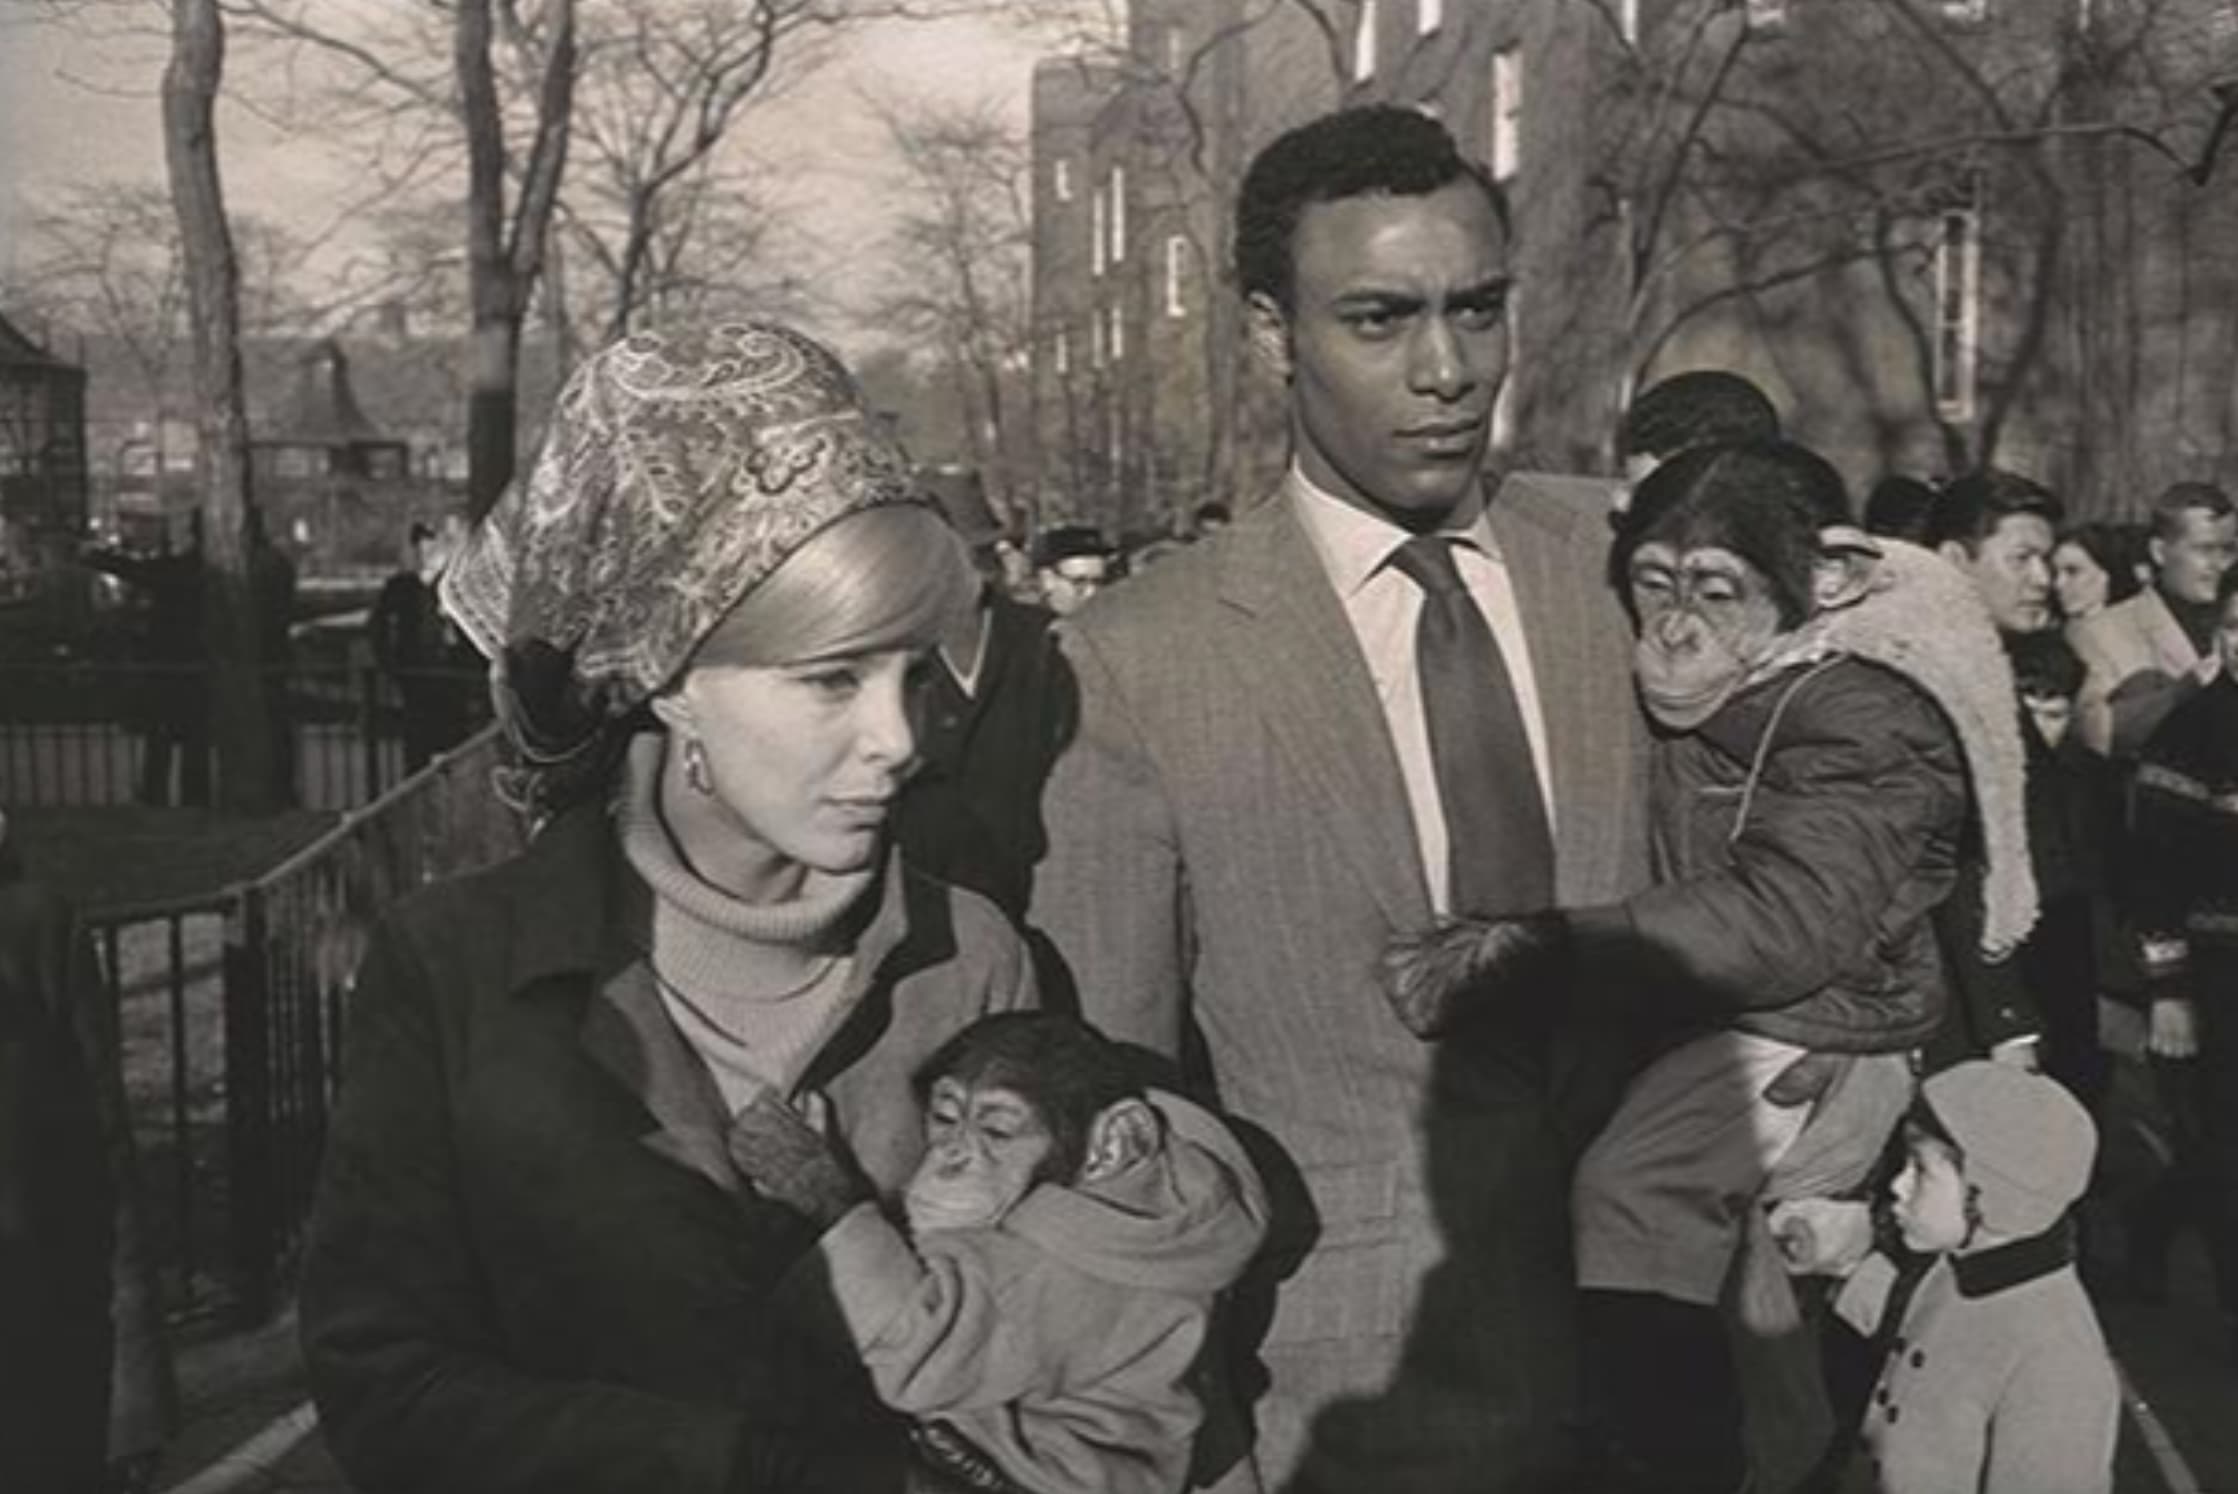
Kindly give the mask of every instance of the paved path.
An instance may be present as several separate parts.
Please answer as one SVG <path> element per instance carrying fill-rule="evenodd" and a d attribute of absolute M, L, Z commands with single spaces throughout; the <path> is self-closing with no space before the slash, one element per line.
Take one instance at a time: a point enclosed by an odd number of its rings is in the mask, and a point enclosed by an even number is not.
<path fill-rule="evenodd" d="M 2125 1414 L 2115 1494 L 2238 1494 L 2238 1365 L 2232 1365 L 2207 1299 L 2204 1262 L 2194 1253 L 2179 1249 L 2173 1300 L 2164 1307 L 2111 1304 L 2103 1314 L 2115 1351 L 2156 1419 L 2165 1426 L 2176 1451 L 2175 1477 L 2165 1475 L 2134 1414 Z M 294 1323 L 289 1318 L 262 1332 L 197 1352 L 182 1367 L 189 1381 L 190 1425 L 168 1453 L 156 1486 L 168 1494 L 350 1494 L 314 1428 L 297 1425 L 307 1410 L 294 1344 Z"/>

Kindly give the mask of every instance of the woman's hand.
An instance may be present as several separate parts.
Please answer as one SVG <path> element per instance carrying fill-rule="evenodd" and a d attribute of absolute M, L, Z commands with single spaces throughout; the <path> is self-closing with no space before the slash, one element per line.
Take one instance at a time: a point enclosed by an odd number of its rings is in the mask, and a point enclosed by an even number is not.
<path fill-rule="evenodd" d="M 762 1194 L 795 1210 L 820 1227 L 828 1227 L 871 1194 L 867 1185 L 820 1128 L 771 1091 L 764 1091 L 735 1116 L 728 1134 L 728 1150 L 734 1163 Z"/>

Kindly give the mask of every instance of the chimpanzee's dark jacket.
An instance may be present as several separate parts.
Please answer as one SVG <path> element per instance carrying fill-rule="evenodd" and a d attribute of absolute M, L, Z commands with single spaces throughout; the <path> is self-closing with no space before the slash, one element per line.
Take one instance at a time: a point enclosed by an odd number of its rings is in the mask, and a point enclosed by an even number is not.
<path fill-rule="evenodd" d="M 1575 913 L 1570 923 L 1589 960 L 1613 956 L 1644 964 L 1642 999 L 1661 1004 L 1696 996 L 1707 1019 L 1816 1050 L 1859 1053 L 1903 1050 L 1923 1043 L 1942 1022 L 1949 987 L 1929 915 L 1953 890 L 1968 804 L 1966 765 L 1956 733 L 1926 692 L 1895 672 L 1853 657 L 1796 666 L 1742 691 L 1695 731 L 1664 736 L 1654 747 L 1651 843 L 1657 884 L 1623 902 Z"/>

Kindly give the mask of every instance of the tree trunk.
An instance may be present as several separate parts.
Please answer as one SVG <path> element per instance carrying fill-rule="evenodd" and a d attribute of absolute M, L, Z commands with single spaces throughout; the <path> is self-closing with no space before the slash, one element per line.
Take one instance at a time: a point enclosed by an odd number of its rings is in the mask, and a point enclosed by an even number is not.
<path fill-rule="evenodd" d="M 491 59 L 492 17 L 490 0 L 460 0 L 455 24 L 453 57 L 469 166 L 467 214 L 470 315 L 472 319 L 468 416 L 469 511 L 477 520 L 490 509 L 513 476 L 516 448 L 519 355 L 523 326 L 537 281 L 566 154 L 576 59 L 573 4 L 558 6 L 537 103 L 536 132 L 508 229 L 505 200 L 506 154 L 503 113 Z"/>
<path fill-rule="evenodd" d="M 239 343 L 239 277 L 218 168 L 214 111 L 223 71 L 224 31 L 217 0 L 172 0 L 172 52 L 161 89 L 167 168 L 181 239 L 194 358 L 194 399 L 200 443 L 204 645 L 209 664 L 207 698 L 219 807 L 234 812 L 263 812 L 278 807 L 280 795 L 265 717 L 250 574 L 248 437 Z"/>

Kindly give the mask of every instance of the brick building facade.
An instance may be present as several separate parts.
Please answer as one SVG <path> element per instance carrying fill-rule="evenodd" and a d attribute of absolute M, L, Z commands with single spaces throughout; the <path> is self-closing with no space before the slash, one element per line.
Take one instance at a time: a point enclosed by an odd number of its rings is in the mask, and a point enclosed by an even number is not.
<path fill-rule="evenodd" d="M 1766 385 L 1798 434 L 1829 452 L 1860 487 L 1889 469 L 1941 475 L 1988 458 L 2053 480 L 2084 514 L 2134 515 L 2166 480 L 2238 477 L 2238 144 L 2221 160 L 2214 116 L 2238 107 L 2238 20 L 2216 0 L 1136 0 L 1124 45 L 1097 60 L 1053 59 L 1036 72 L 1034 127 L 1037 444 L 1045 509 L 1131 535 L 1180 528 L 1207 497 L 1242 506 L 1267 491 L 1285 456 L 1278 392 L 1243 364 L 1240 313 L 1225 273 L 1235 190 L 1250 154 L 1286 127 L 1345 101 L 1389 100 L 1433 110 L 1504 184 L 1517 220 L 1514 371 L 1498 434 L 1511 460 L 1566 471 L 1608 470 L 1615 412 L 1638 385 L 1687 367 L 1732 366 Z"/>

